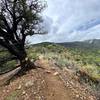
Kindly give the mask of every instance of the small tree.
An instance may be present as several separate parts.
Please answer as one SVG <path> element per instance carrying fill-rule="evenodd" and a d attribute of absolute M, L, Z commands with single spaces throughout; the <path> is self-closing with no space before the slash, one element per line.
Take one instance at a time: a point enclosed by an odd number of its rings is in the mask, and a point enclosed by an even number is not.
<path fill-rule="evenodd" d="M 27 56 L 27 54 L 25 50 L 25 43 L 26 37 L 30 35 L 41 34 L 43 33 L 40 26 L 41 22 L 42 22 L 40 14 L 43 9 L 45 6 L 46 5 L 41 2 L 42 1 L 36 0 L 1 0 L 0 3 L 0 45 L 1 45 L 7 49 L 8 49 L 9 52 L 16 57 L 18 57 L 16 58 L 20 61 L 21 65 Z"/>

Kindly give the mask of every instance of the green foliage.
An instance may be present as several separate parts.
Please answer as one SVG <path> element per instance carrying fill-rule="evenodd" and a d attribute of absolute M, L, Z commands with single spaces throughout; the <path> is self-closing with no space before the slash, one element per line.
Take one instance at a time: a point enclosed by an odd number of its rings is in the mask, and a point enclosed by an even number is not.
<path fill-rule="evenodd" d="M 16 65 L 16 61 L 14 60 L 10 61 L 8 61 L 1 66 L 0 67 L 0 73 L 8 71 L 13 69 L 17 66 L 14 65 Z"/>
<path fill-rule="evenodd" d="M 13 92 L 4 99 L 6 100 L 17 100 L 21 92 L 21 91 L 16 90 L 16 91 Z"/>
<path fill-rule="evenodd" d="M 14 60 L 6 60 L 6 61 L 4 60 L 10 57 L 12 57 L 11 54 L 10 55 L 8 51 L 3 51 L 1 52 L 0 53 L 0 73 L 3 73 L 13 69 L 17 66 L 14 65 L 16 65 L 16 61 Z"/>

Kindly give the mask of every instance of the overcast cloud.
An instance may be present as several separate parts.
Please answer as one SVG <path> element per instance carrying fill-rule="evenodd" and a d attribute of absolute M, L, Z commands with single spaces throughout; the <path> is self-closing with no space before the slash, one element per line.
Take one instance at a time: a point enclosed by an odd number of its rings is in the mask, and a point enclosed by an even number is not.
<path fill-rule="evenodd" d="M 48 7 L 46 9 L 43 13 L 43 16 L 45 20 L 44 24 L 47 30 L 48 30 L 48 34 L 47 35 L 39 36 L 33 36 L 31 39 L 32 43 L 43 42 L 47 42 L 45 41 L 52 42 L 61 42 L 74 41 L 90 39 L 96 38 L 100 38 L 100 0 L 52 0 L 47 0 Z"/>

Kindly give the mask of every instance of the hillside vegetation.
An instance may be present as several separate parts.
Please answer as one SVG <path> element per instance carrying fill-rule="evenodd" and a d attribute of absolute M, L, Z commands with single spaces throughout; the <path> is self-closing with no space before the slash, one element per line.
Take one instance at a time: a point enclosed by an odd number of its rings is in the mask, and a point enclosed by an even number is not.
<path fill-rule="evenodd" d="M 84 42 L 84 46 L 83 47 L 82 43 L 74 43 L 78 45 L 76 47 L 72 42 L 71 45 L 64 43 L 63 47 L 62 44 L 46 43 L 42 43 L 34 45 L 29 46 L 27 49 L 28 55 L 31 60 L 31 61 L 35 61 L 39 59 L 39 57 L 50 60 L 52 62 L 56 65 L 61 69 L 63 69 L 65 67 L 72 70 L 73 71 L 75 71 L 76 75 L 77 75 L 81 78 L 78 80 L 82 83 L 88 84 L 90 87 L 97 91 L 100 91 L 100 51 L 99 47 L 93 47 L 92 44 L 89 45 L 90 42 L 86 42 L 88 41 Z M 14 69 L 17 63 L 17 61 L 9 59 L 7 60 L 4 59 L 11 57 L 11 55 L 5 50 L 1 50 L 0 55 L 0 61 L 4 60 L 4 62 L 2 63 L 0 63 L 0 73 L 2 73 Z"/>
<path fill-rule="evenodd" d="M 100 52 L 99 48 L 93 48 L 89 49 L 89 46 L 87 50 L 87 48 L 83 48 L 79 47 L 81 48 L 70 46 L 72 47 L 67 46 L 66 48 L 63 46 L 57 44 L 47 43 L 44 43 L 40 44 L 31 46 L 31 49 L 30 47 L 28 51 L 29 53 L 29 57 L 32 59 L 37 59 L 40 55 L 44 57 L 46 59 L 48 59 L 52 61 L 53 62 L 62 69 L 63 67 L 67 67 L 69 69 L 76 71 L 76 74 L 84 73 L 85 74 L 80 76 L 80 81 L 84 83 L 84 82 L 90 85 L 93 89 L 100 90 L 99 85 L 100 87 Z"/>
<path fill-rule="evenodd" d="M 100 79 L 100 40 L 98 39 L 99 40 L 93 39 L 95 40 L 87 40 L 83 42 L 79 42 L 65 43 L 59 44 L 65 46 L 69 51 L 71 54 L 71 55 L 78 64 L 80 64 L 80 68 L 84 69 L 88 74 L 91 74 L 89 75 L 95 78 Z"/>
<path fill-rule="evenodd" d="M 17 66 L 15 66 L 17 62 L 16 63 L 16 59 L 15 61 L 14 58 L 7 50 L 2 47 L 0 47 L 0 74 L 5 73 L 15 68 Z"/>

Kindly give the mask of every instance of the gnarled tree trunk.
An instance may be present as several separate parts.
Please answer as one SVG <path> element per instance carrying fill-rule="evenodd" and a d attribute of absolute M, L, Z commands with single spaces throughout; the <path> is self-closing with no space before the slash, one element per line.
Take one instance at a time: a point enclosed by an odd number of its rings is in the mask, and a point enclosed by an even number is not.
<path fill-rule="evenodd" d="M 27 71 L 33 68 L 35 68 L 34 62 L 31 62 L 29 58 L 28 59 L 27 54 L 24 48 L 22 49 L 17 49 L 17 50 L 10 48 L 12 49 L 8 48 L 11 50 L 9 50 L 12 55 L 16 56 L 17 60 L 19 60 L 20 63 L 17 67 L 17 68 L 11 71 L 1 75 L 0 80 L 0 85 L 6 84 L 7 83 L 16 75 L 21 75 L 25 73 Z M 13 52 L 17 51 L 15 55 Z"/>
<path fill-rule="evenodd" d="M 31 68 L 35 68 L 35 67 L 34 63 L 30 61 L 30 60 L 27 56 L 27 54 L 25 50 L 23 51 L 21 51 L 19 56 L 18 57 L 19 62 L 20 60 L 21 71 L 26 71 L 30 69 Z"/>

